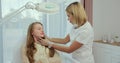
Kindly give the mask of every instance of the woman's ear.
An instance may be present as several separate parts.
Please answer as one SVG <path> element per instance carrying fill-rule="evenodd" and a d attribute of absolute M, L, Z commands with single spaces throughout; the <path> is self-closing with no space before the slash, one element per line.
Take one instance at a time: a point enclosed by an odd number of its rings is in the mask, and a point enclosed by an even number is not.
<path fill-rule="evenodd" d="M 34 35 L 33 31 L 32 34 L 33 35 Z"/>

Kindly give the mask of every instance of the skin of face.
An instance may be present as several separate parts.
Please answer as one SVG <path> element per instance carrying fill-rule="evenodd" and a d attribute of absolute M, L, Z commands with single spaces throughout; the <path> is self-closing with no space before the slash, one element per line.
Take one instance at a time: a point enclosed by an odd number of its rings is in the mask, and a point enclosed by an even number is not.
<path fill-rule="evenodd" d="M 36 37 L 44 37 L 44 33 L 43 28 L 41 24 L 35 24 L 33 27 L 33 33 L 32 34 Z"/>
<path fill-rule="evenodd" d="M 68 19 L 71 24 L 75 24 L 73 22 L 73 16 L 69 13 L 67 13 Z"/>

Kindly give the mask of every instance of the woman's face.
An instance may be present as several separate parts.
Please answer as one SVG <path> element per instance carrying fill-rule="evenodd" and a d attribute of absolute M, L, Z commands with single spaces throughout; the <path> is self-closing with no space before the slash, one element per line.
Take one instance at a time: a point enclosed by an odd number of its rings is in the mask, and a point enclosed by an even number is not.
<path fill-rule="evenodd" d="M 72 25 L 73 23 L 73 16 L 69 13 L 67 13 L 68 19 L 69 20 Z"/>
<path fill-rule="evenodd" d="M 38 37 L 44 37 L 44 33 L 43 28 L 41 24 L 35 24 L 33 27 L 33 34 L 32 32 L 33 36 Z"/>

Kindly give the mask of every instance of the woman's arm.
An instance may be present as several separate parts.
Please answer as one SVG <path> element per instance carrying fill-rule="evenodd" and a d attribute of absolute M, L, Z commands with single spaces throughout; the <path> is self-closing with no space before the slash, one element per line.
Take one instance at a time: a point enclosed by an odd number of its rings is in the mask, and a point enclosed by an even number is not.
<path fill-rule="evenodd" d="M 81 47 L 83 44 L 76 41 L 74 41 L 69 47 L 57 45 L 58 44 L 52 44 L 52 46 L 50 46 L 60 51 L 67 52 L 67 53 L 71 53 Z"/>
<path fill-rule="evenodd" d="M 51 43 L 43 39 L 41 39 L 40 42 L 41 45 L 55 48 L 57 50 L 69 53 L 71 53 L 79 48 L 83 46 L 83 44 L 79 42 L 75 41 L 69 46 L 67 47 L 68 46 L 63 46 L 53 43 Z"/>
<path fill-rule="evenodd" d="M 70 38 L 68 34 L 65 38 L 49 38 L 48 40 L 52 41 L 50 42 L 58 43 L 65 44 L 70 41 Z"/>

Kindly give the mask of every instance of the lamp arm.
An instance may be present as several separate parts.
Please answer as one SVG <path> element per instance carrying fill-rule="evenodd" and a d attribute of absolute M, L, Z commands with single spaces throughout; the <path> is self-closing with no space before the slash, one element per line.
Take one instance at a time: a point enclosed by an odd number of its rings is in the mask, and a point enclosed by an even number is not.
<path fill-rule="evenodd" d="M 1 19 L 0 26 L 2 24 L 11 18 L 15 16 L 20 13 L 26 9 L 25 6 L 22 6 L 22 7 L 15 11 L 7 15 L 3 18 Z"/>
<path fill-rule="evenodd" d="M 15 11 L 11 13 L 3 18 L 4 19 L 8 18 L 8 19 L 13 17 L 20 13 L 24 10 L 26 9 L 23 5 L 22 7 Z"/>

